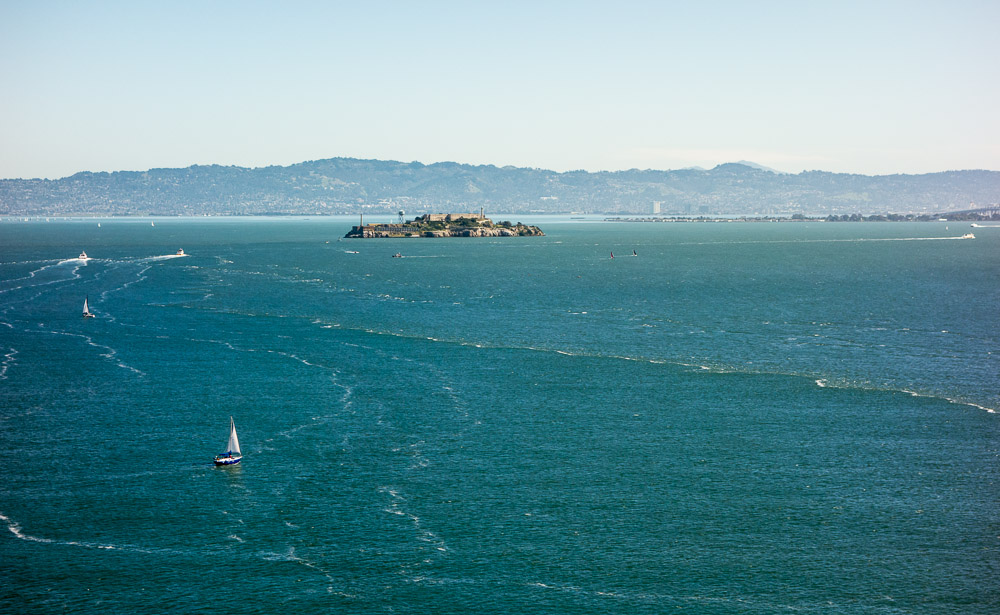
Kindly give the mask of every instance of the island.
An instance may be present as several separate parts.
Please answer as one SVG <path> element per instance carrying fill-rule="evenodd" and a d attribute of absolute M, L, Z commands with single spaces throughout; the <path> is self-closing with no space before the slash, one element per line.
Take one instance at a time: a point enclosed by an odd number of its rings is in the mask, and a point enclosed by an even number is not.
<path fill-rule="evenodd" d="M 543 236 L 544 234 L 538 227 L 519 223 L 501 222 L 495 223 L 481 212 L 477 214 L 471 213 L 428 214 L 403 222 L 403 212 L 400 212 L 400 222 L 395 224 L 364 224 L 363 219 L 346 234 L 344 238 L 394 238 L 417 237 L 431 238 L 436 237 L 494 237 Z"/>

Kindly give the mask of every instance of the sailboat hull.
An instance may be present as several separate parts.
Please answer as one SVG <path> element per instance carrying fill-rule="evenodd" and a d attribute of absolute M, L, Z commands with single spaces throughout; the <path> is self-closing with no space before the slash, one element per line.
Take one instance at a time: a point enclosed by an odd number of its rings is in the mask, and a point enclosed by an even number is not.
<path fill-rule="evenodd" d="M 217 466 L 234 465 L 240 463 L 243 457 L 224 457 L 222 458 L 216 458 L 213 463 Z"/>

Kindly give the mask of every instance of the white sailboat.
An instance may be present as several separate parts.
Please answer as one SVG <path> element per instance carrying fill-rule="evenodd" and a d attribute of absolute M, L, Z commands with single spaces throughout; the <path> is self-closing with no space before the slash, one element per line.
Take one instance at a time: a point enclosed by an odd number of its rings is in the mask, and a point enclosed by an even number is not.
<path fill-rule="evenodd" d="M 231 415 L 230 420 L 230 429 L 229 438 L 226 451 L 215 456 L 214 462 L 216 466 L 238 464 L 242 458 L 238 439 L 233 418 Z"/>
<path fill-rule="evenodd" d="M 89 310 L 89 296 L 87 296 L 84 301 L 82 317 L 87 318 L 94 318 L 95 314 L 91 313 Z"/>

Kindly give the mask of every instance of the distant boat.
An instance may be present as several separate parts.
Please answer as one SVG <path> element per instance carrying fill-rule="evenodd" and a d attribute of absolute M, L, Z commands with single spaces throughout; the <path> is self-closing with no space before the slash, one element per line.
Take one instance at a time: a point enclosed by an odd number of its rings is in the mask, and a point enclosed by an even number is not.
<path fill-rule="evenodd" d="M 615 258 L 612 250 L 610 257 L 612 259 L 614 259 Z"/>
<path fill-rule="evenodd" d="M 87 296 L 84 301 L 83 308 L 82 316 L 85 318 L 94 318 L 95 315 L 89 311 L 89 296 Z"/>
<path fill-rule="evenodd" d="M 151 222 L 151 227 L 155 227 L 155 223 L 153 222 Z"/>
<path fill-rule="evenodd" d="M 214 462 L 216 466 L 227 465 L 239 464 L 242 458 L 236 430 L 232 415 L 230 418 L 230 431 L 226 451 L 215 456 Z"/>
<path fill-rule="evenodd" d="M 397 253 L 392 256 L 394 258 L 402 258 L 402 257 L 401 253 Z"/>
<path fill-rule="evenodd" d="M 79 256 L 78 259 L 83 260 L 89 260 L 89 258 L 84 250 Z"/>
<path fill-rule="evenodd" d="M 185 254 L 183 249 L 178 249 L 176 253 L 177 256 L 184 256 Z"/>
<path fill-rule="evenodd" d="M 637 256 L 637 254 L 635 250 L 633 250 L 633 256 Z"/>
<path fill-rule="evenodd" d="M 975 235 L 971 233 L 966 233 L 968 234 L 965 234 L 960 238 L 965 239 L 975 239 Z"/>

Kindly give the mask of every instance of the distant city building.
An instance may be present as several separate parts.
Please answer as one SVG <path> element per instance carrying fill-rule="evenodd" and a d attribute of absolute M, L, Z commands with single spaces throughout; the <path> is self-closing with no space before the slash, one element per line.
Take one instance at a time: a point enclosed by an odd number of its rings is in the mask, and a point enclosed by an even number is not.
<path fill-rule="evenodd" d="M 652 208 L 652 212 L 653 214 L 657 214 L 661 213 L 661 201 L 654 201 L 653 204 Z"/>

